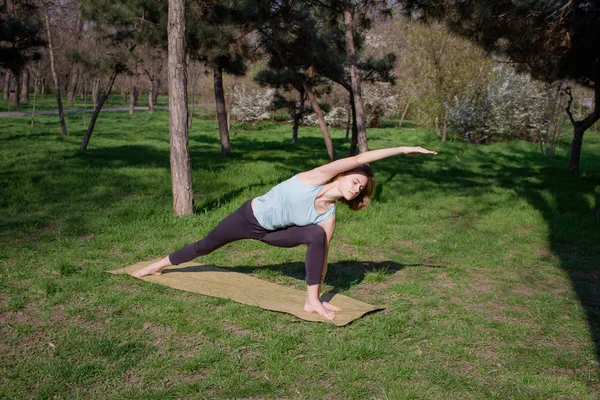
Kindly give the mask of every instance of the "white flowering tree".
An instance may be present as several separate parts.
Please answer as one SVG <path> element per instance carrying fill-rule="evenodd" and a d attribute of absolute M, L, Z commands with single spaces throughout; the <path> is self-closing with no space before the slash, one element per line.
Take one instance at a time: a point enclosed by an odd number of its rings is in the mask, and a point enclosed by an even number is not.
<path fill-rule="evenodd" d="M 467 141 L 484 142 L 489 141 L 496 137 L 501 137 L 509 139 L 537 139 L 542 131 L 548 127 L 548 112 L 549 102 L 551 97 L 542 84 L 532 79 L 529 75 L 518 73 L 512 68 L 504 64 L 499 64 L 494 70 L 494 78 L 488 85 L 484 92 L 478 92 L 473 87 L 460 95 L 455 96 L 448 109 L 449 124 L 452 129 L 461 133 Z"/>
<path fill-rule="evenodd" d="M 368 128 L 375 128 L 380 127 L 382 120 L 390 118 L 391 116 L 399 111 L 398 94 L 393 93 L 390 85 L 382 84 L 374 84 L 365 87 L 363 94 L 363 98 L 365 107 L 365 115 L 367 122 Z"/>
<path fill-rule="evenodd" d="M 248 89 L 245 84 L 242 84 L 240 88 L 234 93 L 234 103 L 231 112 L 234 120 L 242 122 L 255 122 L 270 119 L 271 115 L 269 109 L 275 97 L 276 90 L 271 88 L 257 89 Z"/>

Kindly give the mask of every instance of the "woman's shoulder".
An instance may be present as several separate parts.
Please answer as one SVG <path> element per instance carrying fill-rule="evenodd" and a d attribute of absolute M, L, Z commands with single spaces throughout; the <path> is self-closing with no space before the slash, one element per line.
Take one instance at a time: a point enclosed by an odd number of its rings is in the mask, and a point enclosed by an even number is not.
<path fill-rule="evenodd" d="M 326 177 L 316 169 L 311 170 L 298 173 L 295 177 L 301 182 L 309 185 L 320 186 L 326 184 L 330 180 Z"/>

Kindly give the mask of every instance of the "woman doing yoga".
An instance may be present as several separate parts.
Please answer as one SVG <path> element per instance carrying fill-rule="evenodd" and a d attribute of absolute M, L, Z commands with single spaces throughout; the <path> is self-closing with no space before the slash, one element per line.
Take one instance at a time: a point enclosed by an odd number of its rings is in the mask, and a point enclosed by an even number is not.
<path fill-rule="evenodd" d="M 135 277 L 160 274 L 165 267 L 180 264 L 210 253 L 228 243 L 242 239 L 255 239 L 274 246 L 289 248 L 304 244 L 308 245 L 305 262 L 306 270 L 307 295 L 304 307 L 305 312 L 315 312 L 328 319 L 333 320 L 339 308 L 320 300 L 321 289 L 327 270 L 327 258 L 329 246 L 334 233 L 336 205 L 337 200 L 348 205 L 351 210 L 360 210 L 368 207 L 375 185 L 372 169 L 365 164 L 396 155 L 438 154 L 421 147 L 396 147 L 365 152 L 356 156 L 340 159 L 308 171 L 300 173 L 272 188 L 267 194 L 247 201 L 237 210 L 225 218 L 203 239 L 173 252 L 166 257 L 134 273 Z"/>

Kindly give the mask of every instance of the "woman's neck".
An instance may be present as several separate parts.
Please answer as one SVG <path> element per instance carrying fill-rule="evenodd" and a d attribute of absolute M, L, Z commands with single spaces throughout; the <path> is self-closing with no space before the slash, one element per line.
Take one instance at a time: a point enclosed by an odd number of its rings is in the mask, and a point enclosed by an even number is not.
<path fill-rule="evenodd" d="M 322 189 L 318 195 L 316 200 L 324 203 L 329 204 L 335 203 L 335 201 L 343 197 L 343 196 L 339 190 L 336 181 L 325 184 Z"/>

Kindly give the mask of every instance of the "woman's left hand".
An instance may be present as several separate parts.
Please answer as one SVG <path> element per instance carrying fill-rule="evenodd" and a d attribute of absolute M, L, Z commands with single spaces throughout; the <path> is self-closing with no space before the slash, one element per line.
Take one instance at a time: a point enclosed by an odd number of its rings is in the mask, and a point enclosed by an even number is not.
<path fill-rule="evenodd" d="M 429 154 L 435 155 L 439 154 L 435 151 L 431 151 L 422 147 L 405 147 L 405 153 L 407 156 L 411 156 L 419 154 Z"/>

